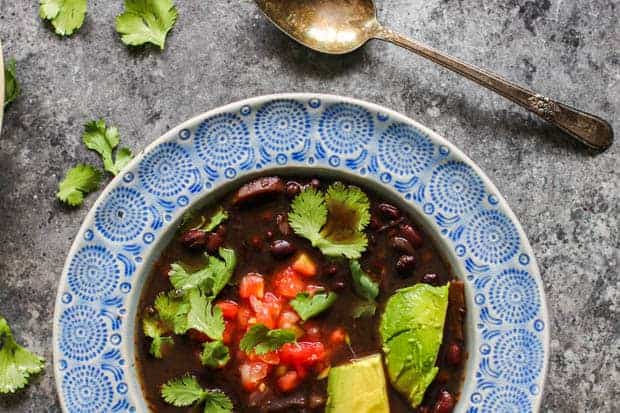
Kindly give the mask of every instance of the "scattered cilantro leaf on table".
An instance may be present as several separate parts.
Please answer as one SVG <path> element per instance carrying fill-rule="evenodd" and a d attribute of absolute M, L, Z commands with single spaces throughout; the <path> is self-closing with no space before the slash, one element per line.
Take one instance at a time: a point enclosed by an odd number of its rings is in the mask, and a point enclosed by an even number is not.
<path fill-rule="evenodd" d="M 262 355 L 277 350 L 285 344 L 288 343 L 295 342 L 296 338 L 295 334 L 292 330 L 284 329 L 275 329 L 271 330 L 262 324 L 256 324 L 248 330 L 239 343 L 239 348 L 243 351 L 247 353 L 253 352 L 258 355 Z"/>
<path fill-rule="evenodd" d="M 152 339 L 150 349 L 150 353 L 156 358 L 160 359 L 163 357 L 162 348 L 165 345 L 170 345 L 174 342 L 172 337 L 164 336 L 165 332 L 161 326 L 158 319 L 154 317 L 143 317 L 143 331 L 146 336 Z"/>
<path fill-rule="evenodd" d="M 4 94 L 4 109 L 18 97 L 20 93 L 20 89 L 16 74 L 16 63 L 15 59 L 9 59 L 6 63 L 4 70 L 5 85 Z"/>
<path fill-rule="evenodd" d="M 184 376 L 184 377 L 173 379 L 164 384 L 161 389 L 161 393 L 164 400 L 168 403 L 177 407 L 185 407 L 205 402 L 204 413 L 232 413 L 233 403 L 221 390 L 205 390 L 194 376 Z"/>
<path fill-rule="evenodd" d="M 222 311 L 219 306 L 214 306 L 211 299 L 197 289 L 193 289 L 188 292 L 190 306 L 190 310 L 187 317 L 187 327 L 195 329 L 205 334 L 212 340 L 222 340 L 225 327 Z"/>
<path fill-rule="evenodd" d="M 118 129 L 112 126 L 108 127 L 103 119 L 97 120 L 86 123 L 82 139 L 87 148 L 97 152 L 101 157 L 104 165 L 104 169 L 116 176 L 129 162 L 133 156 L 130 149 L 126 148 L 119 148 L 116 152 L 116 157 L 113 156 L 113 152 L 120 142 L 120 135 Z"/>
<path fill-rule="evenodd" d="M 136 46 L 151 43 L 159 47 L 163 50 L 165 46 L 166 36 L 175 24 L 178 16 L 177 10 L 172 0 L 125 0 L 125 11 L 116 18 L 116 30 L 121 36 L 121 40 L 127 45 Z"/>
<path fill-rule="evenodd" d="M 370 221 L 370 204 L 367 195 L 357 187 L 349 186 L 337 182 L 329 187 L 326 194 L 312 188 L 307 188 L 293 199 L 289 216 L 289 222 L 296 234 L 306 238 L 326 256 L 343 256 L 349 258 L 359 258 L 367 246 L 367 238 L 363 231 Z"/>
<path fill-rule="evenodd" d="M 30 352 L 16 343 L 13 337 L 12 332 L 6 320 L 0 315 L 0 394 L 7 393 L 12 393 L 19 389 L 23 388 L 28 382 L 30 376 L 39 373 L 43 368 L 45 363 L 44 359 Z"/>
<path fill-rule="evenodd" d="M 300 317 L 305 321 L 317 315 L 331 307 L 337 298 L 337 294 L 333 292 L 327 293 L 318 293 L 312 296 L 307 293 L 299 293 L 294 299 L 290 301 L 290 304 Z"/>
<path fill-rule="evenodd" d="M 212 368 L 220 368 L 227 364 L 230 359 L 230 353 L 228 347 L 220 340 L 204 343 L 202 352 L 200 356 L 201 361 L 202 365 Z"/>
<path fill-rule="evenodd" d="M 39 15 L 41 19 L 50 21 L 55 30 L 55 33 L 62 36 L 69 36 L 82 26 L 86 14 L 87 6 L 87 0 L 40 0 Z"/>
<path fill-rule="evenodd" d="M 84 164 L 79 164 L 68 171 L 63 180 L 59 183 L 57 195 L 59 200 L 71 206 L 78 206 L 82 205 L 84 199 L 84 195 L 98 189 L 102 175 L 100 171 L 90 165 Z"/>

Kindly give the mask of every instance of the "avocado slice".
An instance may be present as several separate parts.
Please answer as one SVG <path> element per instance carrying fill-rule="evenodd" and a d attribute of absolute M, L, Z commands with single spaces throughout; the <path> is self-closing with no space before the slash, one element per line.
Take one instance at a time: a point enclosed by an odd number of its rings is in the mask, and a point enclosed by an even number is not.
<path fill-rule="evenodd" d="M 326 413 L 390 413 L 384 370 L 380 354 L 374 355 L 355 360 L 340 366 L 331 368 L 328 378 Z"/>
<path fill-rule="evenodd" d="M 449 284 L 437 288 L 427 284 L 417 284 L 398 291 L 388 299 L 385 310 L 382 315 L 380 325 L 380 331 L 389 379 L 394 387 L 408 399 L 412 407 L 417 407 L 422 401 L 426 390 L 437 374 L 438 369 L 435 365 L 442 339 L 445 320 L 447 311 L 449 291 Z"/>

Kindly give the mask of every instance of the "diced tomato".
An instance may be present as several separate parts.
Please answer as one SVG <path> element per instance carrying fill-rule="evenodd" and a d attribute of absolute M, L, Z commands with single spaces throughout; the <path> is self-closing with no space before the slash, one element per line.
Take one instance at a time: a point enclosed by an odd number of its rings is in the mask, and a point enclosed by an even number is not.
<path fill-rule="evenodd" d="M 235 324 L 230 321 L 226 320 L 225 323 L 225 327 L 222 340 L 224 344 L 228 345 L 231 344 L 234 336 L 235 330 Z"/>
<path fill-rule="evenodd" d="M 239 305 L 234 301 L 230 300 L 226 300 L 217 303 L 216 305 L 222 310 L 223 317 L 228 320 L 234 320 L 237 316 Z"/>
<path fill-rule="evenodd" d="M 331 332 L 329 339 L 331 344 L 334 345 L 339 345 L 345 342 L 347 338 L 347 334 L 345 330 L 342 328 L 337 328 Z"/>
<path fill-rule="evenodd" d="M 280 364 L 280 358 L 277 352 L 273 351 L 275 352 L 271 352 L 264 354 L 258 355 L 252 352 L 246 355 L 246 358 L 252 362 L 259 361 L 266 363 L 270 365 L 276 365 Z"/>
<path fill-rule="evenodd" d="M 258 361 L 256 362 L 249 362 L 241 365 L 239 370 L 240 372 L 242 385 L 247 391 L 251 391 L 255 390 L 264 378 L 268 375 L 269 369 L 269 365 L 263 362 Z"/>
<path fill-rule="evenodd" d="M 305 253 L 300 253 L 297 257 L 293 263 L 292 266 L 293 269 L 298 272 L 302 275 L 308 277 L 314 277 L 317 273 L 317 267 L 314 261 Z"/>
<path fill-rule="evenodd" d="M 317 293 L 322 292 L 326 289 L 323 286 L 310 284 L 311 285 L 307 285 L 305 291 L 310 294 L 311 297 Z"/>
<path fill-rule="evenodd" d="M 300 366 L 302 367 L 311 366 L 323 360 L 326 354 L 324 346 L 321 342 L 315 342 L 301 341 L 303 342 L 289 343 L 284 344 L 279 351 L 280 358 L 282 363 L 294 366 Z"/>
<path fill-rule="evenodd" d="M 264 281 L 263 277 L 256 273 L 250 273 L 242 278 L 240 285 L 239 291 L 239 295 L 244 298 L 249 298 L 250 296 L 254 296 L 262 299 L 264 295 Z"/>
<path fill-rule="evenodd" d="M 244 329 L 248 326 L 248 322 L 252 315 L 250 309 L 244 306 L 240 306 L 238 310 L 237 315 L 237 321 L 239 325 L 242 329 Z"/>
<path fill-rule="evenodd" d="M 278 323 L 278 327 L 280 328 L 289 329 L 295 326 L 297 322 L 299 322 L 300 318 L 295 311 L 286 310 L 281 313 Z"/>
<path fill-rule="evenodd" d="M 277 384 L 279 389 L 284 392 L 289 392 L 293 390 L 298 386 L 301 381 L 299 376 L 296 371 L 289 371 L 286 373 L 277 380 Z"/>
<path fill-rule="evenodd" d="M 198 330 L 194 329 L 189 329 L 187 333 L 188 337 L 193 340 L 202 343 L 209 341 L 209 340 L 208 336 L 204 333 Z"/>
<path fill-rule="evenodd" d="M 289 298 L 294 298 L 298 294 L 305 290 L 305 284 L 298 274 L 291 268 L 287 267 L 286 269 L 279 273 L 275 275 L 273 282 L 276 293 L 282 296 Z"/>
<path fill-rule="evenodd" d="M 305 333 L 305 337 L 307 341 L 320 341 L 321 339 L 321 331 L 319 327 L 315 322 L 311 321 L 310 322 L 306 322 L 304 325 Z"/>
<path fill-rule="evenodd" d="M 250 304 L 256 315 L 255 318 L 257 324 L 262 324 L 271 329 L 275 328 L 279 311 L 279 304 L 276 303 L 266 303 L 253 296 L 250 296 Z M 278 310 L 273 308 L 274 304 L 278 306 Z"/>

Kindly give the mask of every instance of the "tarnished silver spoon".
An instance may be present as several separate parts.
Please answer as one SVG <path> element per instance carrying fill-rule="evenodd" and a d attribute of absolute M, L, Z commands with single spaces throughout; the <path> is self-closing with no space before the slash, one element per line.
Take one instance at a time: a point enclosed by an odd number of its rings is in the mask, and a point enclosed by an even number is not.
<path fill-rule="evenodd" d="M 354 51 L 371 39 L 378 39 L 394 43 L 447 68 L 499 94 L 541 117 L 589 147 L 600 150 L 608 148 L 613 143 L 613 130 L 608 122 L 594 115 L 573 108 L 511 82 L 489 71 L 466 63 L 418 42 L 406 38 L 382 26 L 377 19 L 375 6 L 373 0 L 255 0 L 262 12 L 279 28 L 285 33 L 302 44 L 317 51 L 330 54 L 344 54 Z"/>

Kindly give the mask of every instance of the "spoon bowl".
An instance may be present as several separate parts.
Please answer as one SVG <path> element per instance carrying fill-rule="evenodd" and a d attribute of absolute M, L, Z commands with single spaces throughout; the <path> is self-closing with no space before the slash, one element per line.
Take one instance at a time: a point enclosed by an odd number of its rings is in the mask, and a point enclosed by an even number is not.
<path fill-rule="evenodd" d="M 320 52 L 330 54 L 343 54 L 351 52 L 361 47 L 369 40 L 374 38 L 390 42 L 407 49 L 463 76 L 499 94 L 561 129 L 570 136 L 589 147 L 599 150 L 606 150 L 612 143 L 614 134 L 611 125 L 601 118 L 566 105 L 509 81 L 490 71 L 476 67 L 416 41 L 404 37 L 384 27 L 378 21 L 374 0 L 254 0 L 261 11 L 282 31 L 301 44 Z"/>
<path fill-rule="evenodd" d="M 256 0 L 257 5 L 270 20 L 285 33 L 303 45 L 320 52 L 330 54 L 346 54 L 359 48 L 372 38 L 380 27 L 376 15 L 376 10 L 374 4 L 371 0 L 342 0 L 338 1 L 326 0 L 295 0 L 291 1 L 273 0 Z"/>

